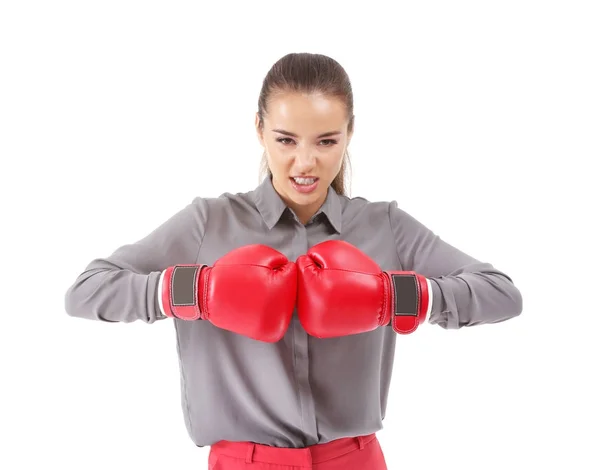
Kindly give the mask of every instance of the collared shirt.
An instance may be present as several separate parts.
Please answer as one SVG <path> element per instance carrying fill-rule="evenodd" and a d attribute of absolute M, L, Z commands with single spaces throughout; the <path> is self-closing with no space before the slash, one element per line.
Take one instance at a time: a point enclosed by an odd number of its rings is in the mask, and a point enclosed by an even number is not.
<path fill-rule="evenodd" d="M 302 224 L 275 191 L 270 178 L 266 178 L 254 191 L 237 194 L 226 193 L 216 198 L 197 198 L 140 241 L 120 247 L 110 257 L 94 259 L 66 292 L 65 305 L 68 315 L 108 322 L 145 322 L 150 324 L 164 319 L 157 302 L 157 288 L 161 270 L 176 264 L 212 264 L 231 250 L 247 244 L 265 244 L 279 251 L 294 261 L 314 245 L 327 240 L 344 240 L 358 247 L 387 271 L 400 270 L 415 271 L 429 279 L 433 293 L 433 304 L 429 322 L 447 329 L 504 321 L 520 314 L 522 309 L 521 294 L 507 275 L 451 246 L 393 202 L 371 202 L 361 197 L 349 198 L 338 194 L 330 187 L 325 203 L 306 225 Z M 249 441 L 272 446 L 297 448 L 380 431 L 385 416 L 397 335 L 391 327 L 381 327 L 371 332 L 336 338 L 320 339 L 306 334 L 295 313 L 283 339 L 276 343 L 261 342 L 216 327 L 207 321 L 184 321 L 170 318 L 175 328 L 180 362 L 182 409 L 189 436 L 197 446 L 208 446 L 220 440 Z"/>

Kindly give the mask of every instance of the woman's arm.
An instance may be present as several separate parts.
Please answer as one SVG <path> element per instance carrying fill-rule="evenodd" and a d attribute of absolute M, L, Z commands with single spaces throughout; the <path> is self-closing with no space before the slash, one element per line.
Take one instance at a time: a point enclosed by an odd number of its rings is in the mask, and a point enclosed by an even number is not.
<path fill-rule="evenodd" d="M 522 296 L 510 277 L 487 263 L 483 263 L 448 244 L 417 220 L 397 207 L 397 203 L 393 200 L 389 207 L 390 224 L 396 245 L 398 257 L 403 270 L 413 271 L 431 280 L 431 287 L 433 291 L 433 304 L 429 322 L 447 329 L 457 329 L 462 327 L 502 322 L 519 315 L 522 311 Z"/>
<path fill-rule="evenodd" d="M 140 320 L 146 323 L 152 323 L 158 319 L 166 318 L 160 311 L 157 298 L 158 283 L 161 271 L 171 265 L 195 263 L 205 230 L 207 218 L 207 210 L 206 201 L 196 197 L 192 202 L 140 241 L 119 247 L 110 257 L 94 259 L 77 278 L 65 294 L 65 308 L 68 315 L 88 319 L 109 322 L 123 322 L 127 323 Z"/>

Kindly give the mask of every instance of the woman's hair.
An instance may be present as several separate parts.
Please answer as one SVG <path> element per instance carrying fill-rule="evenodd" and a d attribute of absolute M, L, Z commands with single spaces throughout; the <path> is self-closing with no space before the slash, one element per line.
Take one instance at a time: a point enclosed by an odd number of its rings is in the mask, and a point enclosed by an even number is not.
<path fill-rule="evenodd" d="M 331 58 L 320 54 L 306 53 L 290 53 L 277 61 L 269 71 L 263 81 L 258 102 L 259 127 L 264 127 L 264 119 L 269 101 L 275 94 L 288 92 L 317 93 L 341 99 L 346 106 L 349 119 L 348 132 L 352 132 L 354 123 L 354 117 L 353 94 L 350 80 L 346 72 L 338 62 Z M 346 172 L 350 163 L 348 152 L 346 152 L 339 172 L 331 184 L 336 193 L 346 196 Z M 272 176 L 268 166 L 265 153 L 263 153 L 261 165 L 261 175 Z"/>

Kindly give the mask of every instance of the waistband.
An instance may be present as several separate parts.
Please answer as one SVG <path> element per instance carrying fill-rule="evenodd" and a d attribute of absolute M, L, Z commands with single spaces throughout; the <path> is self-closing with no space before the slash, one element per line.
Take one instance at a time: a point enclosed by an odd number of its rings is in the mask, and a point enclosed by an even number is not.
<path fill-rule="evenodd" d="M 245 459 L 246 463 L 259 462 L 274 464 L 294 466 L 308 466 L 326 461 L 357 450 L 362 450 L 365 446 L 376 438 L 376 433 L 364 436 L 342 438 L 322 444 L 318 444 L 302 448 L 280 448 L 249 442 L 241 442 L 221 441 L 214 443 L 211 447 L 211 452 L 216 452 L 217 454 L 236 458 Z"/>

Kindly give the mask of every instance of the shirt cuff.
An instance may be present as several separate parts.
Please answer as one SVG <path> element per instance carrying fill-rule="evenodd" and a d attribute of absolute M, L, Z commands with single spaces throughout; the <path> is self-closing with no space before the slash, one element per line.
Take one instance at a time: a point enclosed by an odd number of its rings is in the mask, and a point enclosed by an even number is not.
<path fill-rule="evenodd" d="M 430 295 L 429 307 L 426 320 L 429 323 L 434 324 L 438 322 L 442 313 L 443 309 L 443 298 L 441 289 L 438 283 L 433 279 L 427 279 Z"/>
<path fill-rule="evenodd" d="M 168 318 L 165 313 L 163 309 L 161 298 L 162 294 L 163 281 L 165 273 L 165 271 L 162 271 L 158 280 L 156 293 L 155 298 L 155 311 L 157 319 L 164 319 Z"/>
<path fill-rule="evenodd" d="M 424 322 L 429 322 L 429 321 L 433 307 L 434 292 L 432 287 L 432 283 L 430 279 L 426 278 L 428 289 L 429 296 L 428 297 L 428 303 L 426 317 Z"/>

